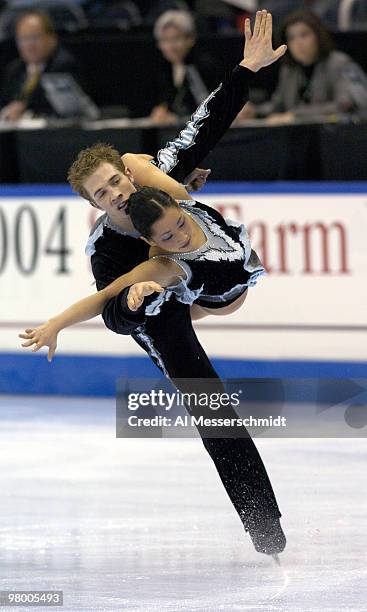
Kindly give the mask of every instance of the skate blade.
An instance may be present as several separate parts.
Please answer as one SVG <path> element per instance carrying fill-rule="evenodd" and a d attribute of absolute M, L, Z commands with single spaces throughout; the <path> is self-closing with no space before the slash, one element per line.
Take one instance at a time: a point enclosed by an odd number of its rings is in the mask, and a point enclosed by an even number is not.
<path fill-rule="evenodd" d="M 273 554 L 272 557 L 275 562 L 278 566 L 281 566 L 280 559 L 279 560 L 279 555 L 277 554 Z"/>

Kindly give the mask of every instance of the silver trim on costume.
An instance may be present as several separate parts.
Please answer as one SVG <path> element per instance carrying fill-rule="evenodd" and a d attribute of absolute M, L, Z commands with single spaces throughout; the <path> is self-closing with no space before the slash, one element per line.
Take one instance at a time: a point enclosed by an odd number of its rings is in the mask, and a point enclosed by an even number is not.
<path fill-rule="evenodd" d="M 96 251 L 95 246 L 95 242 L 101 237 L 103 233 L 104 223 L 107 217 L 107 212 L 105 214 L 98 218 L 91 231 L 85 248 L 85 254 L 88 256 L 92 256 Z"/>
<path fill-rule="evenodd" d="M 251 244 L 248 232 L 246 226 L 243 224 L 238 223 L 238 222 L 228 218 L 225 219 L 228 226 L 235 227 L 241 229 L 240 236 L 239 234 L 239 239 L 243 246 L 245 253 L 245 264 L 247 264 L 251 254 Z"/>
<path fill-rule="evenodd" d="M 154 346 L 153 340 L 145 331 L 143 326 L 139 326 L 134 334 L 146 345 L 148 354 L 152 357 L 156 359 L 164 374 L 169 379 L 169 375 L 166 369 L 162 358 L 160 354 Z"/>
<path fill-rule="evenodd" d="M 113 230 L 122 235 L 137 238 L 141 235 L 136 231 L 131 232 L 125 231 L 113 223 L 106 213 L 98 218 L 91 231 L 85 248 L 85 254 L 88 256 L 92 256 L 96 252 L 95 245 L 96 241 L 103 235 L 104 228 L 107 227 Z"/>
<path fill-rule="evenodd" d="M 186 150 L 195 144 L 195 139 L 203 124 L 201 122 L 209 116 L 208 104 L 222 88 L 223 84 L 221 82 L 220 85 L 203 101 L 192 115 L 191 118 L 175 140 L 168 142 L 165 147 L 160 150 L 157 155 L 157 167 L 168 175 L 178 163 L 178 155 L 181 150 Z"/>
<path fill-rule="evenodd" d="M 162 305 L 174 295 L 177 300 L 185 304 L 191 305 L 201 294 L 203 290 L 203 284 L 200 288 L 193 290 L 188 287 L 188 281 L 182 278 L 182 281 L 175 286 L 171 286 L 161 293 L 146 307 L 145 312 L 146 316 L 154 316 L 160 313 Z"/>

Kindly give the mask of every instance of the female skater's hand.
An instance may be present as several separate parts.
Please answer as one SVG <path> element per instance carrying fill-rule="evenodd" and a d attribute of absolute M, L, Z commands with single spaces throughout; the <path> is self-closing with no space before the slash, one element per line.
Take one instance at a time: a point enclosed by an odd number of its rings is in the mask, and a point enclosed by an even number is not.
<path fill-rule="evenodd" d="M 184 180 L 185 184 L 184 185 L 188 192 L 195 192 L 201 190 L 204 186 L 211 172 L 211 169 L 205 169 L 195 168 Z"/>
<path fill-rule="evenodd" d="M 128 293 L 127 301 L 129 309 L 133 311 L 137 310 L 142 304 L 144 300 L 144 297 L 148 296 L 155 292 L 161 293 L 165 290 L 159 284 L 153 281 L 144 281 L 132 285 Z"/>
<path fill-rule="evenodd" d="M 36 352 L 45 345 L 49 347 L 48 355 L 47 357 L 49 362 L 51 362 L 57 347 L 57 337 L 59 329 L 53 321 L 50 320 L 34 329 L 29 328 L 22 334 L 18 334 L 19 337 L 28 341 L 20 345 L 23 347 L 29 347 L 33 345 L 32 352 Z"/>
<path fill-rule="evenodd" d="M 245 19 L 245 37 L 244 58 L 240 65 L 246 67 L 255 72 L 264 67 L 271 65 L 284 55 L 287 49 L 287 45 L 282 45 L 273 51 L 272 42 L 272 15 L 265 10 L 257 11 L 253 32 L 252 33 L 250 19 Z"/>

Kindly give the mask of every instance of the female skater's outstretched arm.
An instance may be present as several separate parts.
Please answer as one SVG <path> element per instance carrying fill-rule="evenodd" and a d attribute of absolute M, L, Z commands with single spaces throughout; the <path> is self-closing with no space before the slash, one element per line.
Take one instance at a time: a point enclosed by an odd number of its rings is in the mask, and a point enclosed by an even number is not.
<path fill-rule="evenodd" d="M 145 297 L 155 292 L 162 293 L 165 287 L 175 284 L 181 279 L 183 272 L 181 268 L 171 260 L 163 258 L 149 260 L 137 266 L 128 273 L 118 278 L 104 289 L 78 301 L 61 313 L 36 328 L 27 328 L 24 333 L 19 334 L 19 337 L 26 340 L 21 346 L 26 347 L 34 346 L 31 351 L 35 352 L 44 346 L 49 346 L 48 359 L 51 362 L 56 350 L 58 333 L 65 328 L 91 319 L 102 313 L 107 302 L 129 286 L 134 285 L 134 297 L 128 299 L 131 310 L 136 310 L 142 303 Z"/>

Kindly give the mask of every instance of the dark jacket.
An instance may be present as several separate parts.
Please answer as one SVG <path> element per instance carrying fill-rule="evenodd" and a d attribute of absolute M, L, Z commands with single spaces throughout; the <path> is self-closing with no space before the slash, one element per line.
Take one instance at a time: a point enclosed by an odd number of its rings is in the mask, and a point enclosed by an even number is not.
<path fill-rule="evenodd" d="M 9 64 L 5 71 L 0 94 L 0 101 L 1 107 L 5 106 L 11 102 L 20 99 L 22 90 L 27 77 L 26 65 L 22 59 L 18 58 Z M 80 69 L 75 59 L 71 53 L 60 46 L 59 45 L 47 62 L 43 73 L 70 73 L 80 84 Z M 53 109 L 47 99 L 43 88 L 40 81 L 31 94 L 27 107 L 37 115 L 50 115 L 55 114 Z"/>
<path fill-rule="evenodd" d="M 188 116 L 193 113 L 196 108 L 215 86 L 222 71 L 218 65 L 208 55 L 200 55 L 193 50 L 186 58 L 185 63 L 187 67 L 186 75 L 182 84 L 180 87 L 176 87 L 173 80 L 173 73 L 172 64 L 162 59 L 155 73 L 155 106 L 163 103 L 167 104 L 169 110 L 180 116 Z"/>

